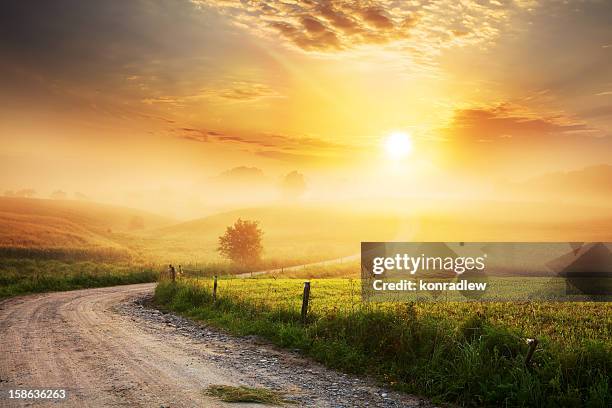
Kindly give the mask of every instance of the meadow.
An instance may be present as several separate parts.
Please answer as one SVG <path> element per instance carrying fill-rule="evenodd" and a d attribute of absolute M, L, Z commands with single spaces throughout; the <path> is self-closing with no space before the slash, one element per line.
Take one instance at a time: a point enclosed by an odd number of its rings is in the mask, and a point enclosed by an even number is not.
<path fill-rule="evenodd" d="M 224 212 L 184 222 L 158 216 L 138 210 L 84 201 L 14 198 L 0 197 L 0 258 L 58 259 L 64 261 L 129 262 L 192 265 L 196 268 L 213 263 L 219 264 L 225 261 L 217 251 L 218 237 L 239 218 L 259 221 L 264 232 L 263 241 L 264 250 L 262 268 L 301 264 L 358 253 L 360 240 L 385 240 L 397 236 L 398 216 L 360 211 L 347 211 L 341 208 L 329 208 L 313 205 L 299 205 L 291 206 L 275 205 Z"/>
<path fill-rule="evenodd" d="M 108 263 L 87 261 L 73 262 L 45 259 L 21 259 L 0 258 L 0 299 L 13 296 L 31 293 L 70 290 L 97 287 L 150 282 L 157 280 L 160 269 L 149 265 L 140 265 L 124 263 Z"/>
<path fill-rule="evenodd" d="M 244 209 L 182 223 L 134 210 L 90 203 L 2 198 L 0 202 L 0 298 L 29 293 L 156 281 L 168 263 L 182 264 L 185 273 L 178 283 L 160 282 L 154 296 L 159 306 L 205 321 L 241 335 L 260 335 L 283 347 L 296 349 L 329 366 L 353 373 L 368 374 L 398 389 L 429 397 L 437 402 L 450 402 L 465 406 L 611 406 L 612 402 L 610 372 L 612 365 L 612 308 L 609 303 L 497 302 L 480 303 L 438 302 L 406 302 L 362 303 L 358 261 L 290 267 L 358 253 L 358 241 L 408 238 L 453 241 L 471 231 L 470 240 L 485 240 L 500 236 L 524 240 L 530 237 L 509 235 L 509 231 L 531 231 L 543 238 L 548 228 L 558 234 L 560 223 L 524 229 L 515 223 L 484 223 L 478 230 L 466 219 L 456 223 L 439 217 L 430 220 L 426 217 L 399 220 L 393 216 L 342 212 L 313 207 Z M 257 270 L 280 269 L 253 279 L 221 278 L 217 300 L 212 301 L 212 275 L 227 276 L 251 271 L 222 261 L 216 253 L 217 237 L 239 217 L 260 220 L 264 231 L 264 257 Z M 311 279 L 312 291 L 307 323 L 303 324 L 300 315 L 303 280 Z M 539 345 L 531 361 L 526 365 L 527 338 L 538 338 Z M 593 222 L 597 227 L 592 239 L 609 236 L 609 223 Z M 581 237 L 582 223 L 579 228 L 565 226 L 568 237 Z"/>
<path fill-rule="evenodd" d="M 398 389 L 430 397 L 437 402 L 450 402 L 465 406 L 580 406 L 607 407 L 612 403 L 612 386 L 610 376 L 612 365 L 612 307 L 609 303 L 493 302 L 365 303 L 361 301 L 361 287 L 359 279 L 312 279 L 308 322 L 302 325 L 300 314 L 303 278 L 260 277 L 256 279 L 220 279 L 216 302 L 212 297 L 212 281 L 208 278 L 184 279 L 175 284 L 164 281 L 157 286 L 155 299 L 160 306 L 223 328 L 240 335 L 259 335 L 283 347 L 296 349 L 329 366 L 353 373 L 368 374 Z M 538 338 L 539 345 L 531 361 L 526 365 L 527 338 Z"/>

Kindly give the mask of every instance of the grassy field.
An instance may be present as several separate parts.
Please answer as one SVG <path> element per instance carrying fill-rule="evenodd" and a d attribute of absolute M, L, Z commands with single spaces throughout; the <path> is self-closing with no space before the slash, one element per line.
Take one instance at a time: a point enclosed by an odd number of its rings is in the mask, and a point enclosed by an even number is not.
<path fill-rule="evenodd" d="M 152 253 L 175 259 L 182 259 L 184 263 L 205 260 L 209 262 L 217 262 L 221 260 L 216 250 L 219 236 L 223 234 L 227 226 L 232 224 L 239 218 L 258 221 L 264 233 L 263 237 L 264 259 L 271 261 L 282 261 L 286 264 L 299 264 L 351 255 L 359 252 L 361 240 L 389 240 L 397 236 L 399 222 L 397 216 L 363 212 L 344 209 L 302 205 L 288 206 L 271 206 L 236 210 L 149 231 L 143 234 L 143 241 Z"/>
<path fill-rule="evenodd" d="M 582 406 L 605 407 L 612 403 L 612 386 L 610 376 L 612 365 L 612 305 L 605 303 L 403 303 L 365 304 L 361 302 L 359 279 L 312 279 L 311 299 L 307 326 L 299 322 L 303 279 L 266 278 L 241 280 L 226 279 L 220 280 L 217 303 L 212 303 L 210 279 L 185 279 L 175 285 L 163 281 L 156 289 L 156 300 L 160 305 L 197 319 L 201 319 L 239 334 L 256 334 L 267 338 L 281 346 L 300 349 L 306 354 L 330 366 L 350 372 L 370 374 L 399 389 L 466 406 Z M 526 338 L 537 338 L 540 343 L 530 365 L 525 366 Z"/>
<path fill-rule="evenodd" d="M 56 259 L 65 261 L 130 262 L 146 262 L 183 264 L 218 263 L 222 261 L 217 252 L 218 237 L 239 218 L 259 221 L 263 232 L 264 260 L 266 264 L 295 265 L 352 255 L 360 252 L 360 241 L 556 241 L 560 236 L 569 241 L 605 241 L 609 239 L 612 222 L 609 209 L 557 206 L 546 210 L 547 217 L 535 219 L 531 214 L 542 207 L 531 203 L 496 205 L 494 214 L 484 202 L 464 203 L 457 207 L 448 203 L 431 203 L 407 202 L 405 207 L 382 210 L 358 202 L 329 205 L 318 204 L 270 205 L 224 212 L 185 222 L 180 222 L 138 210 L 77 200 L 55 200 L 0 197 L 0 257 L 11 258 Z M 575 214 L 570 223 L 565 220 L 566 213 Z M 505 214 L 503 223 L 496 218 L 500 213 Z"/>
<path fill-rule="evenodd" d="M 453 241 L 471 230 L 471 240 L 504 239 L 524 240 L 530 238 L 511 231 L 528 231 L 551 240 L 561 230 L 569 237 L 584 237 L 583 224 L 570 225 L 549 221 L 533 226 L 508 222 L 503 226 L 486 220 L 476 228 L 467 217 L 400 217 L 303 206 L 254 208 L 224 213 L 181 224 L 134 210 L 90 203 L 56 200 L 0 199 L 0 298 L 29 293 L 155 281 L 167 263 L 183 264 L 185 275 L 177 285 L 161 282 L 156 291 L 156 301 L 162 306 L 228 329 L 237 334 L 259 334 L 282 346 L 300 349 L 306 354 L 330 366 L 350 372 L 367 373 L 399 389 L 466 406 L 608 406 L 612 404 L 610 373 L 612 366 L 612 308 L 609 303 L 392 303 L 362 304 L 358 261 L 292 268 L 287 266 L 356 254 L 359 250 L 359 241 L 400 239 Z M 260 221 L 264 234 L 264 258 L 258 270 L 284 267 L 280 271 L 252 279 L 221 279 L 217 303 L 212 303 L 210 276 L 249 272 L 221 261 L 216 253 L 217 237 L 239 217 Z M 303 279 L 312 279 L 312 295 L 307 325 L 299 321 Z M 609 238 L 610 223 L 592 220 L 587 224 L 596 227 L 587 238 Z M 525 366 L 526 338 L 537 338 L 541 343 L 529 366 Z"/>
<path fill-rule="evenodd" d="M 320 265 L 308 265 L 286 268 L 262 275 L 256 277 L 260 279 L 281 278 L 306 279 L 319 278 L 319 279 L 340 278 L 359 278 L 360 274 L 360 261 L 356 260 L 350 260 L 343 262 L 336 262 L 328 264 L 323 267 Z"/>
<path fill-rule="evenodd" d="M 0 197 L 0 257 L 11 258 L 56 259 L 67 261 L 91 260 L 112 262 L 123 261 L 186 264 L 223 262 L 217 251 L 218 237 L 239 218 L 259 221 L 263 231 L 264 265 L 293 265 L 354 254 L 358 252 L 360 240 L 386 240 L 397 236 L 398 217 L 314 206 L 271 206 L 230 211 L 180 223 L 138 210 L 74 200 L 55 200 Z"/>
<path fill-rule="evenodd" d="M 158 278 L 158 272 L 156 268 L 134 265 L 87 262 L 65 262 L 54 260 L 17 259 L 0 259 L 0 299 L 12 296 L 31 293 L 68 290 L 126 284 L 152 282 Z"/>
<path fill-rule="evenodd" d="M 125 262 L 131 260 L 143 260 L 146 256 L 145 248 L 139 243 L 138 233 L 149 228 L 156 228 L 170 224 L 173 220 L 138 210 L 83 201 L 15 198 L 0 197 L 0 258 L 55 259 L 65 261 Z"/>

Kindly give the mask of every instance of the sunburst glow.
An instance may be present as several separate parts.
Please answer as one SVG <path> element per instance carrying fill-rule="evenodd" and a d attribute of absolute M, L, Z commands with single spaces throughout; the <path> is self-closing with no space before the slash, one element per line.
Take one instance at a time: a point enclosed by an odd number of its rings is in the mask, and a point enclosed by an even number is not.
<path fill-rule="evenodd" d="M 400 160 L 410 155 L 412 151 L 413 147 L 412 139 L 410 135 L 406 133 L 402 132 L 394 132 L 385 139 L 384 144 L 385 151 L 388 157 L 394 160 Z"/>

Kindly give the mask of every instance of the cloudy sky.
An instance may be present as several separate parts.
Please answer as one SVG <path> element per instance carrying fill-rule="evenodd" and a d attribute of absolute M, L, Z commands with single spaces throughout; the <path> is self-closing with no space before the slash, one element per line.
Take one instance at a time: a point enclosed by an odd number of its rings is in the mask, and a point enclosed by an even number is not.
<path fill-rule="evenodd" d="M 188 188 L 235 166 L 254 166 L 273 176 L 297 170 L 322 178 L 343 180 L 387 166 L 383 140 L 395 131 L 408 134 L 413 148 L 401 168 L 415 178 L 435 174 L 493 174 L 508 178 L 522 178 L 557 170 L 570 170 L 598 164 L 612 164 L 612 3 L 608 1 L 503 0 L 395 1 L 233 0 L 151 1 L 9 0 L 0 4 L 0 188 L 42 187 L 46 184 L 74 190 L 125 188 L 155 189 L 164 186 Z"/>

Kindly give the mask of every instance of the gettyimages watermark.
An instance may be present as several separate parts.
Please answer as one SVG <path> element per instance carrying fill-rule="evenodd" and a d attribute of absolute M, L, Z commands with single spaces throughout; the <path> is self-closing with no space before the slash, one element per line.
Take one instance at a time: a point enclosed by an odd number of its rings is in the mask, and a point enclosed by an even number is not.
<path fill-rule="evenodd" d="M 361 242 L 361 262 L 362 294 L 365 301 L 604 301 L 612 301 L 612 243 L 593 242 L 551 243 L 497 243 L 459 242 L 455 243 L 433 242 Z"/>

